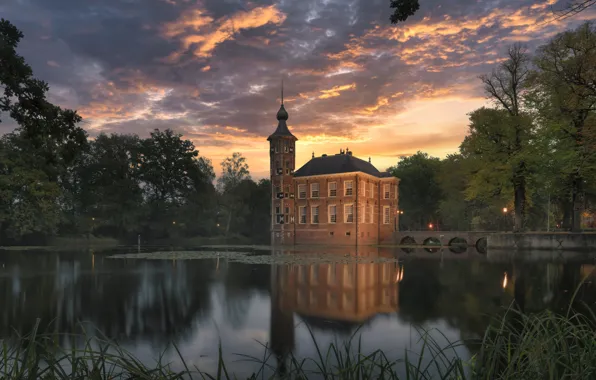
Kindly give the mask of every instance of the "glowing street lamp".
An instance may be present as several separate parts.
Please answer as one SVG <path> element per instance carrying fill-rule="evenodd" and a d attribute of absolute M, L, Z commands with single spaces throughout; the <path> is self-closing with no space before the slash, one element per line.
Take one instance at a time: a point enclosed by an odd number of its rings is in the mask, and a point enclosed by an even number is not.
<path fill-rule="evenodd" d="M 433 225 L 431 222 L 428 226 L 430 230 L 431 229 L 432 230 L 433 229 Z"/>
<path fill-rule="evenodd" d="M 504 207 L 502 211 L 504 212 L 502 213 L 507 213 L 508 212 L 508 208 L 506 207 Z"/>

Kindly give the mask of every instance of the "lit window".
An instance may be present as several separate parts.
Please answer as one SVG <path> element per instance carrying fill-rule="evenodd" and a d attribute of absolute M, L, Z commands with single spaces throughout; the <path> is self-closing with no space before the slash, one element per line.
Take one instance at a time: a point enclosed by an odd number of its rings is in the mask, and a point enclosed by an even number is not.
<path fill-rule="evenodd" d="M 385 224 L 389 224 L 390 222 L 390 207 L 388 206 L 384 206 L 383 209 L 383 223 Z"/>
<path fill-rule="evenodd" d="M 384 199 L 389 199 L 390 197 L 390 184 L 385 184 L 383 185 L 384 191 Z"/>

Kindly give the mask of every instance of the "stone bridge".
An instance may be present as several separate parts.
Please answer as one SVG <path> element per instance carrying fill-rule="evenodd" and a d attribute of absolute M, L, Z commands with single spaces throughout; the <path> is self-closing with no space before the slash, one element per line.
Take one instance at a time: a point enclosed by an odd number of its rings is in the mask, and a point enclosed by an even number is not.
<path fill-rule="evenodd" d="M 393 241 L 389 242 L 387 241 L 382 243 L 404 246 L 409 246 L 448 247 L 453 250 L 462 249 L 465 247 L 474 247 L 480 252 L 485 253 L 487 248 L 487 237 L 495 232 L 489 231 L 398 231 L 393 234 Z"/>

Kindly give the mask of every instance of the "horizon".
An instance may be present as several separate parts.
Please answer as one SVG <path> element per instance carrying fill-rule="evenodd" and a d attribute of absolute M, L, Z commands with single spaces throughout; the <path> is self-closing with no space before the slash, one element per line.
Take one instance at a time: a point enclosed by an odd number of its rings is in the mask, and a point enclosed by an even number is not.
<path fill-rule="evenodd" d="M 554 0 L 459 1 L 452 5 L 440 0 L 425 1 L 415 16 L 395 26 L 389 23 L 389 1 L 379 1 L 363 6 L 357 2 L 328 1 L 299 3 L 258 1 L 246 6 L 213 0 L 193 4 L 172 0 L 151 0 L 141 10 L 115 0 L 107 0 L 98 7 L 62 0 L 50 3 L 36 0 L 26 3 L 13 1 L 0 5 L 3 16 L 26 34 L 18 51 L 34 69 L 34 76 L 50 84 L 49 100 L 62 107 L 77 109 L 90 136 L 105 133 L 134 133 L 146 138 L 153 129 L 171 129 L 193 142 L 200 155 L 212 160 L 217 177 L 220 173 L 220 162 L 234 151 L 243 152 L 253 179 L 269 178 L 269 158 L 267 136 L 275 130 L 283 77 L 289 128 L 298 139 L 296 150 L 297 168 L 309 161 L 313 151 L 317 157 L 347 147 L 359 158 L 371 158 L 372 164 L 382 172 L 402 158 L 422 151 L 439 158 L 456 152 L 468 129 L 468 113 L 487 104 L 478 75 L 489 73 L 505 55 L 507 47 L 520 40 L 532 51 L 556 34 L 595 17 L 596 11 L 591 8 L 569 19 L 549 21 L 553 16 L 552 10 L 567 3 Z M 9 119 L 0 125 L 0 134 L 12 131 L 16 125 Z"/>

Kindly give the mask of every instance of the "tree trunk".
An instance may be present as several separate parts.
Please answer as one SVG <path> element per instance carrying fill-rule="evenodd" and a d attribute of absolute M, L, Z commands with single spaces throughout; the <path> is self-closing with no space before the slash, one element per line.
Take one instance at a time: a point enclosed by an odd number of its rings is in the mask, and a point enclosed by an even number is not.
<path fill-rule="evenodd" d="M 525 218 L 526 196 L 526 180 L 525 176 L 523 172 L 523 163 L 518 169 L 516 174 L 513 179 L 514 195 L 514 221 L 513 232 L 520 232 L 524 230 L 525 226 Z"/>
<path fill-rule="evenodd" d="M 231 223 L 232 215 L 232 210 L 228 210 L 228 217 L 226 225 L 226 233 L 225 231 L 226 237 L 229 233 Z"/>
<path fill-rule="evenodd" d="M 571 219 L 571 232 L 581 232 L 581 216 L 583 209 L 582 178 L 575 177 L 572 183 L 572 198 L 571 202 L 572 206 Z"/>

